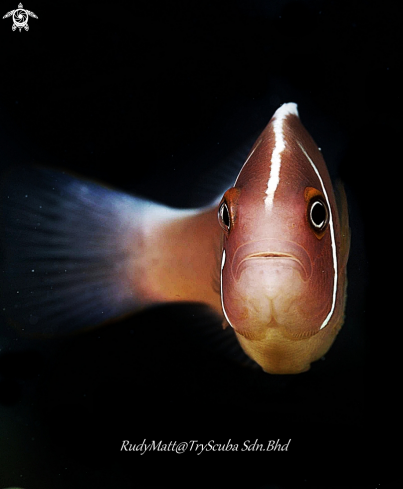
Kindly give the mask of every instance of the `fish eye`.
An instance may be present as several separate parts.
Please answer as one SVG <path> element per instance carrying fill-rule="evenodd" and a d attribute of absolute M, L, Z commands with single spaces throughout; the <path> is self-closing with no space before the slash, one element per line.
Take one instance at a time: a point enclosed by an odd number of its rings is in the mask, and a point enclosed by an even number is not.
<path fill-rule="evenodd" d="M 225 232 L 229 232 L 230 228 L 230 215 L 228 207 L 225 201 L 224 201 L 219 208 L 218 215 L 219 218 L 219 222 L 221 226 Z"/>
<path fill-rule="evenodd" d="M 309 208 L 309 221 L 315 231 L 323 232 L 326 227 L 328 222 L 328 217 L 329 215 L 327 207 L 324 201 L 320 198 L 316 197 L 311 202 Z"/>

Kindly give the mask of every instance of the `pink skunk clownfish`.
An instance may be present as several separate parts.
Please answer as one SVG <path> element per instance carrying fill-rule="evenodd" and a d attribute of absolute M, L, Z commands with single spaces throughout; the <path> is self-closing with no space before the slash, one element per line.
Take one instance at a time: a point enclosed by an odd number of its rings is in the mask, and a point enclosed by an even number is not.
<path fill-rule="evenodd" d="M 226 320 L 234 329 L 243 350 L 269 373 L 296 373 L 308 370 L 311 362 L 321 357 L 329 348 L 343 323 L 346 294 L 346 267 L 349 249 L 349 233 L 346 197 L 341 188 L 342 208 L 339 216 L 329 175 L 321 153 L 310 136 L 301 124 L 295 103 L 289 103 L 280 107 L 253 147 L 233 187 L 225 193 L 219 208 L 219 219 L 224 232 L 221 271 L 221 289 L 222 307 Z"/>
<path fill-rule="evenodd" d="M 6 176 L 0 184 L 1 268 L 0 289 L 4 313 L 12 323 L 29 332 L 44 334 L 66 333 L 97 325 L 145 307 L 168 302 L 197 302 L 206 304 L 223 319 L 224 328 L 231 326 L 243 351 L 266 372 L 280 374 L 304 372 L 328 350 L 343 323 L 346 293 L 346 267 L 349 249 L 349 228 L 345 195 L 341 188 L 339 212 L 330 179 L 321 153 L 299 120 L 296 105 L 290 102 L 279 108 L 254 145 L 233 186 L 211 206 L 194 210 L 179 210 L 117 191 L 58 172 L 40 169 L 25 169 Z"/>

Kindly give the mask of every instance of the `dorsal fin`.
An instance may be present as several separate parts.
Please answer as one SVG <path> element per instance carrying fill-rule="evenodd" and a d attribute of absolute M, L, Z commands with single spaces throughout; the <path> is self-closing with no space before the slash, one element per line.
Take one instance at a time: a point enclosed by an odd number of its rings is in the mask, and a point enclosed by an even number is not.
<path fill-rule="evenodd" d="M 193 201 L 198 204 L 200 201 L 204 202 L 208 205 L 218 204 L 226 190 L 232 187 L 253 145 L 259 134 L 257 133 L 247 139 L 243 144 L 233 151 L 226 157 L 211 168 L 197 181 L 193 187 L 192 192 Z"/>

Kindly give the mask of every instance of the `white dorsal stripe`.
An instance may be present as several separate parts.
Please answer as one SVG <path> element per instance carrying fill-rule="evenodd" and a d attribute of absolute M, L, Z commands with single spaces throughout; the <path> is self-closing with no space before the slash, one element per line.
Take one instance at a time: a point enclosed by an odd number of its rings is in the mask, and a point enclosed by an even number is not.
<path fill-rule="evenodd" d="M 318 170 L 312 160 L 307 153 L 299 141 L 298 140 L 298 144 L 304 154 L 310 163 L 316 174 L 321 184 L 323 193 L 325 197 L 328 206 L 329 212 L 329 223 L 331 239 L 332 252 L 334 272 L 333 292 L 332 305 L 329 313 L 319 329 L 323 329 L 329 322 L 334 312 L 336 302 L 337 290 L 338 277 L 337 266 L 337 259 L 336 246 L 334 232 L 334 227 L 333 220 L 332 211 L 327 193 L 322 179 Z"/>
<path fill-rule="evenodd" d="M 275 143 L 271 159 L 271 164 L 270 175 L 266 189 L 265 206 L 268 211 L 272 210 L 274 198 L 274 195 L 280 180 L 281 156 L 282 153 L 285 148 L 285 139 L 283 129 L 283 123 L 287 116 L 291 114 L 298 116 L 297 104 L 293 103 L 285 103 L 275 113 L 273 117 L 273 127 L 275 138 Z"/>

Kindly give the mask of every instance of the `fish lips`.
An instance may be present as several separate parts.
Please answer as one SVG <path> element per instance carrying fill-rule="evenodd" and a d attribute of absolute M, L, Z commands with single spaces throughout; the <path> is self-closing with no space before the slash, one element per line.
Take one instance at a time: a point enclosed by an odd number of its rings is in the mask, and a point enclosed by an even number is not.
<path fill-rule="evenodd" d="M 246 243 L 238 247 L 235 252 L 232 262 L 231 271 L 235 280 L 239 281 L 243 270 L 248 266 L 251 260 L 262 260 L 262 265 L 269 260 L 273 260 L 286 262 L 289 266 L 294 267 L 298 270 L 303 281 L 306 282 L 311 277 L 312 271 L 312 266 L 310 258 L 306 250 L 300 245 L 295 242 L 287 240 L 282 240 L 271 238 L 267 238 Z"/>

